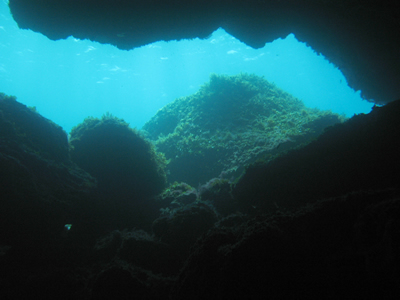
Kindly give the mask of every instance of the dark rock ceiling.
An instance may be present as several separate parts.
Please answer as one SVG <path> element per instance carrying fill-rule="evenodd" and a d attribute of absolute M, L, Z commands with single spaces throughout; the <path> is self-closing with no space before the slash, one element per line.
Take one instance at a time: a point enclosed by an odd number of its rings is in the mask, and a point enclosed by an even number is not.
<path fill-rule="evenodd" d="M 67 0 L 10 0 L 9 5 L 14 18 L 20 27 L 39 32 L 54 40 L 66 38 L 71 35 L 77 38 L 112 44 L 121 49 L 128 50 L 161 40 L 174 40 L 196 38 L 205 38 L 220 26 L 229 33 L 253 48 L 259 48 L 278 38 L 284 38 L 290 33 L 294 33 L 297 39 L 307 43 L 317 52 L 322 54 L 339 68 L 346 77 L 350 86 L 356 90 L 362 90 L 362 97 L 378 103 L 388 103 L 400 97 L 400 2 L 395 0 L 268 0 L 199 0 L 195 1 L 177 0 Z"/>

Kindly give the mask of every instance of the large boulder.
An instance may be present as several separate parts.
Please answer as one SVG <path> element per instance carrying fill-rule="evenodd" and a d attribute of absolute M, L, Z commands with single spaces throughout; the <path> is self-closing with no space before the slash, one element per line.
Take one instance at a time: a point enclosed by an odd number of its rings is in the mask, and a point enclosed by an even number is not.
<path fill-rule="evenodd" d="M 168 166 L 170 182 L 183 181 L 193 186 L 207 182 L 212 178 L 218 177 L 233 180 L 241 174 L 243 167 L 261 158 L 266 159 L 272 159 L 274 155 L 316 138 L 327 126 L 343 121 L 343 117 L 328 111 L 322 111 L 306 107 L 303 102 L 280 89 L 263 78 L 255 75 L 241 74 L 234 76 L 228 76 L 212 74 L 209 82 L 203 85 L 198 92 L 190 96 L 177 99 L 159 110 L 155 116 L 143 126 L 149 138 L 153 140 L 158 150 L 164 153 L 169 162 Z"/>
<path fill-rule="evenodd" d="M 155 207 L 155 202 L 149 201 L 155 196 L 162 191 L 166 183 L 165 168 L 165 160 L 163 155 L 156 152 L 152 144 L 143 138 L 136 129 L 131 129 L 127 123 L 109 114 L 105 114 L 101 119 L 89 117 L 82 123 L 73 128 L 70 135 L 71 159 L 97 179 L 99 192 L 108 214 L 115 217 L 109 219 L 115 221 L 114 226 L 119 229 L 130 228 L 137 226 L 142 227 L 144 223 L 151 224 L 151 216 L 158 213 L 158 207 Z"/>

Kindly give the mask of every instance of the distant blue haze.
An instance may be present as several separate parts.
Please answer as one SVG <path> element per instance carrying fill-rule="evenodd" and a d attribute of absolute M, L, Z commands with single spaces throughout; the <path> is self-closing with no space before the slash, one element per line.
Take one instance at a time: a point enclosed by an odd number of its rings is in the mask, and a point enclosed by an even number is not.
<path fill-rule="evenodd" d="M 107 111 L 118 117 L 125 119 L 133 127 L 140 128 L 162 107 L 177 98 L 195 93 L 201 85 L 208 81 L 210 73 L 234 75 L 241 72 L 254 73 L 261 76 L 300 99 L 308 106 L 331 110 L 350 117 L 354 114 L 370 112 L 372 104 L 360 98 L 360 93 L 348 87 L 346 80 L 338 69 L 303 43 L 298 42 L 292 33 L 284 39 L 278 39 L 257 50 L 247 46 L 228 34 L 222 29 L 218 29 L 207 41 L 198 39 L 167 42 L 159 42 L 129 51 L 120 50 L 110 45 L 104 45 L 86 40 L 78 40 L 71 37 L 65 40 L 53 41 L 38 33 L 19 29 L 9 12 L 6 0 L 0 0 L 0 92 L 10 95 L 15 95 L 19 101 L 29 106 L 35 106 L 39 113 L 63 127 L 67 132 L 88 116 L 99 117 Z"/>

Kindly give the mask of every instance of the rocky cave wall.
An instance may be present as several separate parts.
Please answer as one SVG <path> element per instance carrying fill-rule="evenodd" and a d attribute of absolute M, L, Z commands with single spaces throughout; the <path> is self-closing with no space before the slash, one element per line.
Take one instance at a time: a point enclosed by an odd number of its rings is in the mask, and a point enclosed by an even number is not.
<path fill-rule="evenodd" d="M 72 0 L 68 1 L 46 0 L 10 0 L 9 5 L 14 18 L 20 27 L 39 32 L 54 40 L 65 38 L 71 35 L 77 38 L 112 44 L 121 49 L 131 49 L 161 40 L 165 41 L 192 38 L 205 38 L 220 27 L 251 47 L 258 48 L 278 38 L 284 38 L 290 33 L 294 33 L 297 39 L 307 43 L 317 52 L 322 54 L 342 71 L 351 87 L 356 90 L 362 90 L 362 96 L 371 101 L 384 104 L 400 98 L 400 29 L 400 2 L 375 0 L 267 0 L 210 0 L 194 1 L 172 0 L 150 0 L 146 1 L 132 0 Z"/>

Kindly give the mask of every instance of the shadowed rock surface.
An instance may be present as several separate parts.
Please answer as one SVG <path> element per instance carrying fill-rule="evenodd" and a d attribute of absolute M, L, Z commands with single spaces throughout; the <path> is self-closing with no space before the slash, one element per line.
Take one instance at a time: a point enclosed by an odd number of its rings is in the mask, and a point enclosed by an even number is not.
<path fill-rule="evenodd" d="M 247 169 L 234 190 L 235 198 L 243 205 L 242 209 L 254 213 L 261 211 L 299 207 L 305 203 L 327 198 L 340 194 L 346 194 L 354 191 L 387 188 L 395 186 L 399 188 L 400 176 L 400 146 L 396 141 L 395 137 L 400 135 L 400 102 L 399 100 L 382 107 L 376 107 L 368 114 L 361 114 L 353 117 L 344 123 L 335 125 L 326 129 L 320 137 L 305 147 L 293 150 L 265 164 L 254 164 Z"/>
<path fill-rule="evenodd" d="M 390 299 L 399 293 L 400 265 L 399 255 L 400 245 L 399 241 L 400 223 L 399 219 L 400 207 L 399 190 L 391 190 L 355 193 L 338 198 L 321 201 L 292 213 L 279 213 L 272 215 L 261 215 L 239 225 L 233 226 L 223 220 L 197 242 L 171 293 L 171 299 L 299 299 L 321 298 L 326 299 L 360 298 L 365 299 Z"/>
<path fill-rule="evenodd" d="M 0 179 L 1 187 L 0 196 L 1 200 L 0 221 L 0 239 L 2 244 L 23 244 L 48 242 L 54 238 L 62 236 L 65 223 L 79 222 L 80 216 L 85 215 L 87 206 L 92 202 L 89 196 L 96 186 L 96 180 L 69 160 L 68 136 L 61 127 L 37 113 L 34 108 L 29 108 L 18 102 L 15 97 L 10 97 L 0 93 Z"/>
<path fill-rule="evenodd" d="M 94 178 L 70 161 L 66 135 L 60 127 L 10 97 L 0 94 L 0 171 L 1 189 L 0 206 L 0 299 L 128 299 L 137 297 L 148 299 L 315 298 L 350 298 L 393 299 L 399 294 L 400 272 L 400 206 L 399 197 L 400 167 L 398 138 L 400 101 L 395 101 L 368 114 L 356 116 L 329 129 L 313 142 L 304 147 L 289 151 L 267 162 L 249 167 L 236 185 L 223 178 L 214 178 L 197 190 L 184 183 L 175 183 L 157 199 L 147 199 L 148 208 L 159 215 L 145 214 L 145 223 L 153 225 L 147 231 L 131 228 L 136 222 L 135 213 L 113 204 L 122 196 L 99 193 Z M 72 223 L 70 230 L 65 229 L 64 223 Z M 133 208 L 142 205 L 132 200 Z"/>

